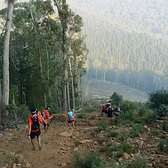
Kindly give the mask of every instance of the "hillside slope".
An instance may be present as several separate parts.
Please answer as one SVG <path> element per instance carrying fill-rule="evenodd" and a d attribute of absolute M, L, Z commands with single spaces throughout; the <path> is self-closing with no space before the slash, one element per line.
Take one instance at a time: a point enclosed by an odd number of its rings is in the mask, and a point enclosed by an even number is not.
<path fill-rule="evenodd" d="M 129 88 L 131 87 L 126 87 L 126 86 L 115 83 L 109 82 L 104 82 L 100 80 L 89 80 L 87 84 L 83 94 L 84 94 L 84 99 L 92 99 L 101 98 L 105 98 L 109 99 L 111 95 L 115 92 L 116 92 L 124 97 L 123 98 L 128 100 L 135 101 L 139 101 L 143 102 L 147 101 L 149 95 L 144 92 L 139 91 L 135 89 Z"/>

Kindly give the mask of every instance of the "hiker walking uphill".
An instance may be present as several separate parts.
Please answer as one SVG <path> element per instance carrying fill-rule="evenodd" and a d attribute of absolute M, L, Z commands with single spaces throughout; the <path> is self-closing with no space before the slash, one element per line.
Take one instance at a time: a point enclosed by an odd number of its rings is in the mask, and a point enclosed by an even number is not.
<path fill-rule="evenodd" d="M 74 123 L 76 115 L 74 113 L 75 110 L 73 108 L 72 112 L 71 110 L 68 110 L 67 116 L 68 124 L 70 127 L 74 127 Z"/>
<path fill-rule="evenodd" d="M 101 116 L 103 116 L 103 115 L 106 111 L 106 105 L 104 103 L 102 106 L 102 112 Z"/>
<path fill-rule="evenodd" d="M 43 123 L 47 124 L 43 117 L 42 116 L 40 111 L 38 111 L 36 107 L 33 107 L 32 110 L 36 111 L 36 116 L 39 116 L 41 118 L 42 122 Z M 33 114 L 30 114 L 30 118 L 31 116 Z"/>
<path fill-rule="evenodd" d="M 50 118 L 54 117 L 49 115 L 49 110 L 52 108 L 49 106 L 47 106 L 46 109 L 41 111 L 41 114 L 45 121 L 44 123 L 43 121 L 44 129 L 44 130 L 46 134 L 49 128 L 50 124 L 50 122 L 49 124 L 48 119 L 52 119 Z"/>
<path fill-rule="evenodd" d="M 33 145 L 33 150 L 35 150 L 35 147 L 33 139 L 36 137 L 34 136 L 37 136 L 38 146 L 39 146 L 39 150 L 41 150 L 41 140 L 40 133 L 41 135 L 40 128 L 40 124 L 42 121 L 40 117 L 36 115 L 36 111 L 35 109 L 31 109 L 31 113 L 30 117 L 29 117 L 27 122 L 28 124 L 28 136 L 27 134 L 29 141 L 31 138 L 32 147 Z"/>
<path fill-rule="evenodd" d="M 109 108 L 107 110 L 107 117 L 110 118 L 111 123 L 112 123 L 112 119 L 114 111 L 114 110 L 110 105 Z"/>

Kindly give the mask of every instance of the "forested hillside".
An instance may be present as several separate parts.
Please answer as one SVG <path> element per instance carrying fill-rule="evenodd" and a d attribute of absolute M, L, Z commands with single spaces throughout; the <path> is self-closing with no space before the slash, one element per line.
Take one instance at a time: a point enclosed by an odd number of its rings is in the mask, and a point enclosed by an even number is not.
<path fill-rule="evenodd" d="M 133 74 L 140 74 L 134 84 L 129 84 L 118 78 L 118 82 L 141 90 L 148 91 L 146 88 L 151 87 L 150 91 L 163 88 L 167 89 L 167 86 L 164 81 L 168 82 L 166 78 L 167 74 L 168 60 L 168 47 L 167 49 L 168 41 L 167 39 L 168 31 L 167 27 L 168 23 L 168 19 L 167 15 L 168 3 L 166 0 L 159 1 L 153 0 L 149 1 L 143 0 L 126 0 L 128 1 L 117 0 L 106 1 L 100 0 L 84 1 L 81 0 L 69 1 L 69 4 L 74 8 L 75 12 L 80 14 L 85 22 L 83 31 L 87 35 L 86 42 L 89 52 L 88 60 L 89 74 L 90 77 L 98 77 L 111 82 L 110 77 L 106 77 L 106 71 L 113 70 L 119 71 L 119 74 L 127 74 L 127 77 L 132 78 Z M 147 72 L 150 76 L 150 80 L 152 77 L 153 84 L 149 86 L 145 82 L 143 87 L 137 85 L 139 80 L 144 81 L 149 77 L 143 75 Z M 115 72 L 110 74 L 114 76 Z M 93 76 L 90 74 L 96 74 Z M 149 80 L 147 83 L 151 83 Z M 122 72 L 125 71 L 130 73 Z"/>

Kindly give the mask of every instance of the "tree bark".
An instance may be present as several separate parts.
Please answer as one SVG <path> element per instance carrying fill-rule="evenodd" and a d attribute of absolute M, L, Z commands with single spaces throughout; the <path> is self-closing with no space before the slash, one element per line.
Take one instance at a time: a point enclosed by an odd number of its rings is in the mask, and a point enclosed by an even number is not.
<path fill-rule="evenodd" d="M 2 102 L 4 106 L 9 105 L 9 46 L 10 38 L 10 34 L 12 23 L 13 10 L 14 6 L 14 2 L 10 1 L 8 1 L 8 9 L 7 16 L 6 27 L 4 39 L 3 56 L 3 91 Z"/>
<path fill-rule="evenodd" d="M 74 110 L 75 108 L 75 102 L 74 89 L 74 84 L 73 77 L 71 63 L 69 58 L 69 62 L 70 74 L 71 81 L 72 95 L 72 106 Z"/>

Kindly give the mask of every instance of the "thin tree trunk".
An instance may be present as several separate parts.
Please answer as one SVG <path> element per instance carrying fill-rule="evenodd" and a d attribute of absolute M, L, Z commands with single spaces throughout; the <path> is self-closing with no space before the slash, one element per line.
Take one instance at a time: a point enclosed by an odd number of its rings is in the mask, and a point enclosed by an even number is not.
<path fill-rule="evenodd" d="M 74 110 L 75 108 L 75 102 L 74 89 L 74 84 L 73 77 L 71 63 L 69 58 L 69 62 L 70 74 L 71 82 L 72 96 L 72 106 Z"/>
<path fill-rule="evenodd" d="M 67 79 L 67 88 L 66 86 L 67 90 L 67 106 L 69 110 L 70 108 L 70 98 L 69 87 L 69 83 Z M 68 71 L 67 74 L 68 76 Z"/>
<path fill-rule="evenodd" d="M 14 2 L 12 2 L 8 1 L 8 11 L 7 16 L 6 27 L 4 39 L 3 57 L 3 92 L 2 101 L 3 105 L 9 105 L 9 50 L 10 34 L 12 22 L 13 10 L 14 6 Z"/>
<path fill-rule="evenodd" d="M 63 16 L 62 18 L 62 13 L 61 9 L 62 10 L 59 5 L 58 1 L 54 0 L 54 4 L 56 5 L 58 12 L 58 14 L 60 18 L 62 29 L 62 55 L 64 63 L 63 67 L 64 69 L 63 75 L 64 74 L 63 80 L 64 78 L 63 94 L 63 111 L 66 112 L 67 112 L 67 108 L 69 100 L 69 98 L 67 98 L 67 83 L 68 77 L 67 64 L 67 60 L 66 45 L 66 27 L 67 25 L 66 20 L 64 20 Z M 66 4 L 66 0 L 64 0 L 62 3 L 62 5 Z"/>

